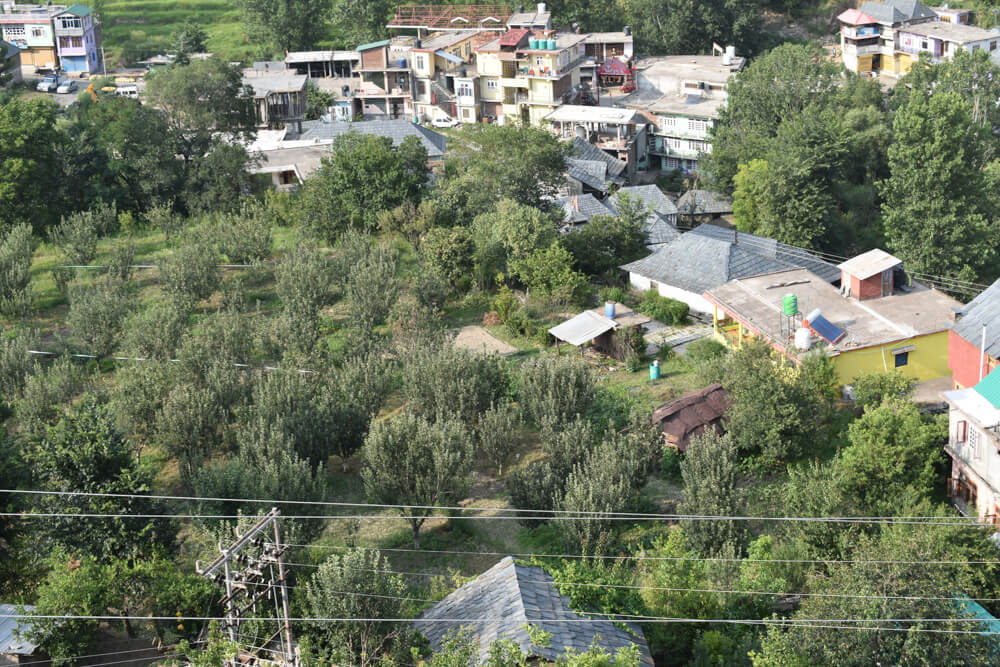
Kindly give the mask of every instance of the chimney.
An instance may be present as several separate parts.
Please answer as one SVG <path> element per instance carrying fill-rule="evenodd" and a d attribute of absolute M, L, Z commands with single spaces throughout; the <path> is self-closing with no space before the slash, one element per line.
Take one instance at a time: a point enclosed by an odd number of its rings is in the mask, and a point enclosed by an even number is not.
<path fill-rule="evenodd" d="M 541 14 L 546 12 L 546 4 L 541 2 L 537 4 L 537 14 Z"/>
<path fill-rule="evenodd" d="M 733 236 L 732 245 L 737 245 L 738 243 L 738 231 L 739 230 L 734 227 L 733 232 Z"/>

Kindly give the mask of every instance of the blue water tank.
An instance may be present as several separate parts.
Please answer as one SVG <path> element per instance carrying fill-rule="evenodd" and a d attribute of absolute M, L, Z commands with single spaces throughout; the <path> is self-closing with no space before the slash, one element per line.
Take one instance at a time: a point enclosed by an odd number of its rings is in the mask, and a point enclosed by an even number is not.
<path fill-rule="evenodd" d="M 610 319 L 614 319 L 616 315 L 616 302 L 612 301 L 606 301 L 604 311 L 606 317 Z"/>
<path fill-rule="evenodd" d="M 530 39 L 529 37 L 529 48 L 531 49 L 535 49 L 537 48 L 538 40 L 535 38 L 531 37 Z"/>
<path fill-rule="evenodd" d="M 545 47 L 549 50 L 555 50 L 556 48 L 556 40 L 554 39 L 548 39 L 547 42 L 547 47 Z"/>
<path fill-rule="evenodd" d="M 649 367 L 649 374 L 650 380 L 658 380 L 660 377 L 660 366 L 657 364 L 651 364 Z"/>
<path fill-rule="evenodd" d="M 407 60 L 404 58 L 400 58 L 397 60 L 397 64 L 398 68 L 406 68 L 407 66 Z"/>

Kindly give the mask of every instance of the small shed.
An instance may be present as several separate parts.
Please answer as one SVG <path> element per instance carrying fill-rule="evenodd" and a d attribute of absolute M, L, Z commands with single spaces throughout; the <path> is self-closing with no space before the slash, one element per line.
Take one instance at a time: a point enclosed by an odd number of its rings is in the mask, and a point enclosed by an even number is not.
<path fill-rule="evenodd" d="M 0 604 L 0 665 L 15 665 L 37 661 L 39 654 L 37 645 L 18 636 L 19 632 L 23 633 L 29 629 L 30 624 L 24 620 L 16 604 Z M 27 613 L 34 611 L 35 607 L 23 607 Z M 24 660 L 34 656 L 36 660 Z"/>
<path fill-rule="evenodd" d="M 726 410 L 731 406 L 730 396 L 719 382 L 696 391 L 690 392 L 659 407 L 653 414 L 654 423 L 660 426 L 663 432 L 666 445 L 677 448 L 681 452 L 685 451 L 691 439 L 701 434 L 707 428 L 723 429 Z"/>
<path fill-rule="evenodd" d="M 549 333 L 557 339 L 557 348 L 560 341 L 568 343 L 573 346 L 582 348 L 586 343 L 593 342 L 594 346 L 602 350 L 610 350 L 612 346 L 613 331 L 618 328 L 619 322 L 589 310 L 583 312 L 564 322 L 549 329 Z"/>

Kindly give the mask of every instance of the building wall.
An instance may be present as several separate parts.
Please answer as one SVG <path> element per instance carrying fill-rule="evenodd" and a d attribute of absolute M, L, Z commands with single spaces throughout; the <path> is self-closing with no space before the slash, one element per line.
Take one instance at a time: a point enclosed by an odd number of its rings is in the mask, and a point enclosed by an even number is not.
<path fill-rule="evenodd" d="M 973 342 L 968 341 L 950 329 L 948 335 L 948 364 L 952 374 L 953 385 L 957 388 L 967 388 L 976 385 L 980 378 L 980 354 L 979 341 Z M 985 355 L 982 375 L 984 376 L 998 366 L 998 360 Z"/>
<path fill-rule="evenodd" d="M 869 278 L 862 280 L 855 276 L 842 271 L 842 284 L 848 284 L 850 287 L 850 292 L 851 296 L 859 300 L 863 300 L 882 297 L 882 282 L 883 272 Z M 893 277 L 892 278 L 892 269 L 888 270 L 890 285 L 889 293 L 891 294 Z"/>
<path fill-rule="evenodd" d="M 0 26 L 0 38 L 23 48 L 41 48 L 54 47 L 55 43 L 53 30 L 51 24 L 47 20 L 43 22 L 7 23 Z"/>
<path fill-rule="evenodd" d="M 56 51 L 54 47 L 44 47 L 42 48 L 32 48 L 21 52 L 21 62 L 23 66 L 32 66 L 37 68 L 41 68 L 51 66 L 55 66 L 57 63 Z"/>
<path fill-rule="evenodd" d="M 952 460 L 951 480 L 958 480 L 964 477 L 976 485 L 976 500 L 975 507 L 965 507 L 968 514 L 975 512 L 981 517 L 997 514 L 997 507 L 1000 503 L 1000 458 L 994 438 L 980 428 L 962 412 L 952 409 L 949 415 L 949 438 L 946 450 Z M 962 420 L 966 423 L 964 442 L 959 442 L 961 428 L 959 424 Z"/>
<path fill-rule="evenodd" d="M 699 294 L 685 290 L 657 281 L 657 291 L 662 296 L 686 303 L 691 310 L 706 314 L 712 314 L 715 306 Z M 629 276 L 630 286 L 638 290 L 647 291 L 651 288 L 651 280 L 630 271 Z"/>
<path fill-rule="evenodd" d="M 379 48 L 370 49 L 361 53 L 361 60 L 362 68 L 369 69 L 380 69 L 386 67 L 386 50 L 383 46 Z"/>
<path fill-rule="evenodd" d="M 872 347 L 860 348 L 844 352 L 832 358 L 840 383 L 849 384 L 858 376 L 865 373 L 882 372 L 897 370 L 903 375 L 921 382 L 951 375 L 948 366 L 948 331 L 943 331 Z M 911 345 L 915 348 L 908 353 L 907 365 L 896 368 L 892 350 Z"/>

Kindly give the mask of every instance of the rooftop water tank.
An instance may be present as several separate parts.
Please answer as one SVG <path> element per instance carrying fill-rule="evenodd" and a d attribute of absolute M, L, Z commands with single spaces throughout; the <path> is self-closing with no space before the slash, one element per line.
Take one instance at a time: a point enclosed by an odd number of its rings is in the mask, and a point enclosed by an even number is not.
<path fill-rule="evenodd" d="M 547 42 L 547 49 L 551 50 L 555 50 L 556 48 L 556 40 L 554 39 L 548 39 Z"/>
<path fill-rule="evenodd" d="M 803 327 L 796 329 L 794 337 L 794 342 L 797 349 L 804 350 L 809 350 L 811 343 L 811 337 L 809 329 Z"/>
<path fill-rule="evenodd" d="M 407 66 L 407 60 L 404 58 L 399 58 L 397 61 L 397 67 L 400 68 L 406 68 Z"/>
<path fill-rule="evenodd" d="M 797 296 L 791 293 L 783 295 L 782 303 L 784 316 L 792 316 L 798 314 Z"/>
<path fill-rule="evenodd" d="M 818 308 L 816 308 L 807 315 L 806 320 L 811 323 L 818 317 L 821 315 L 821 310 Z"/>

